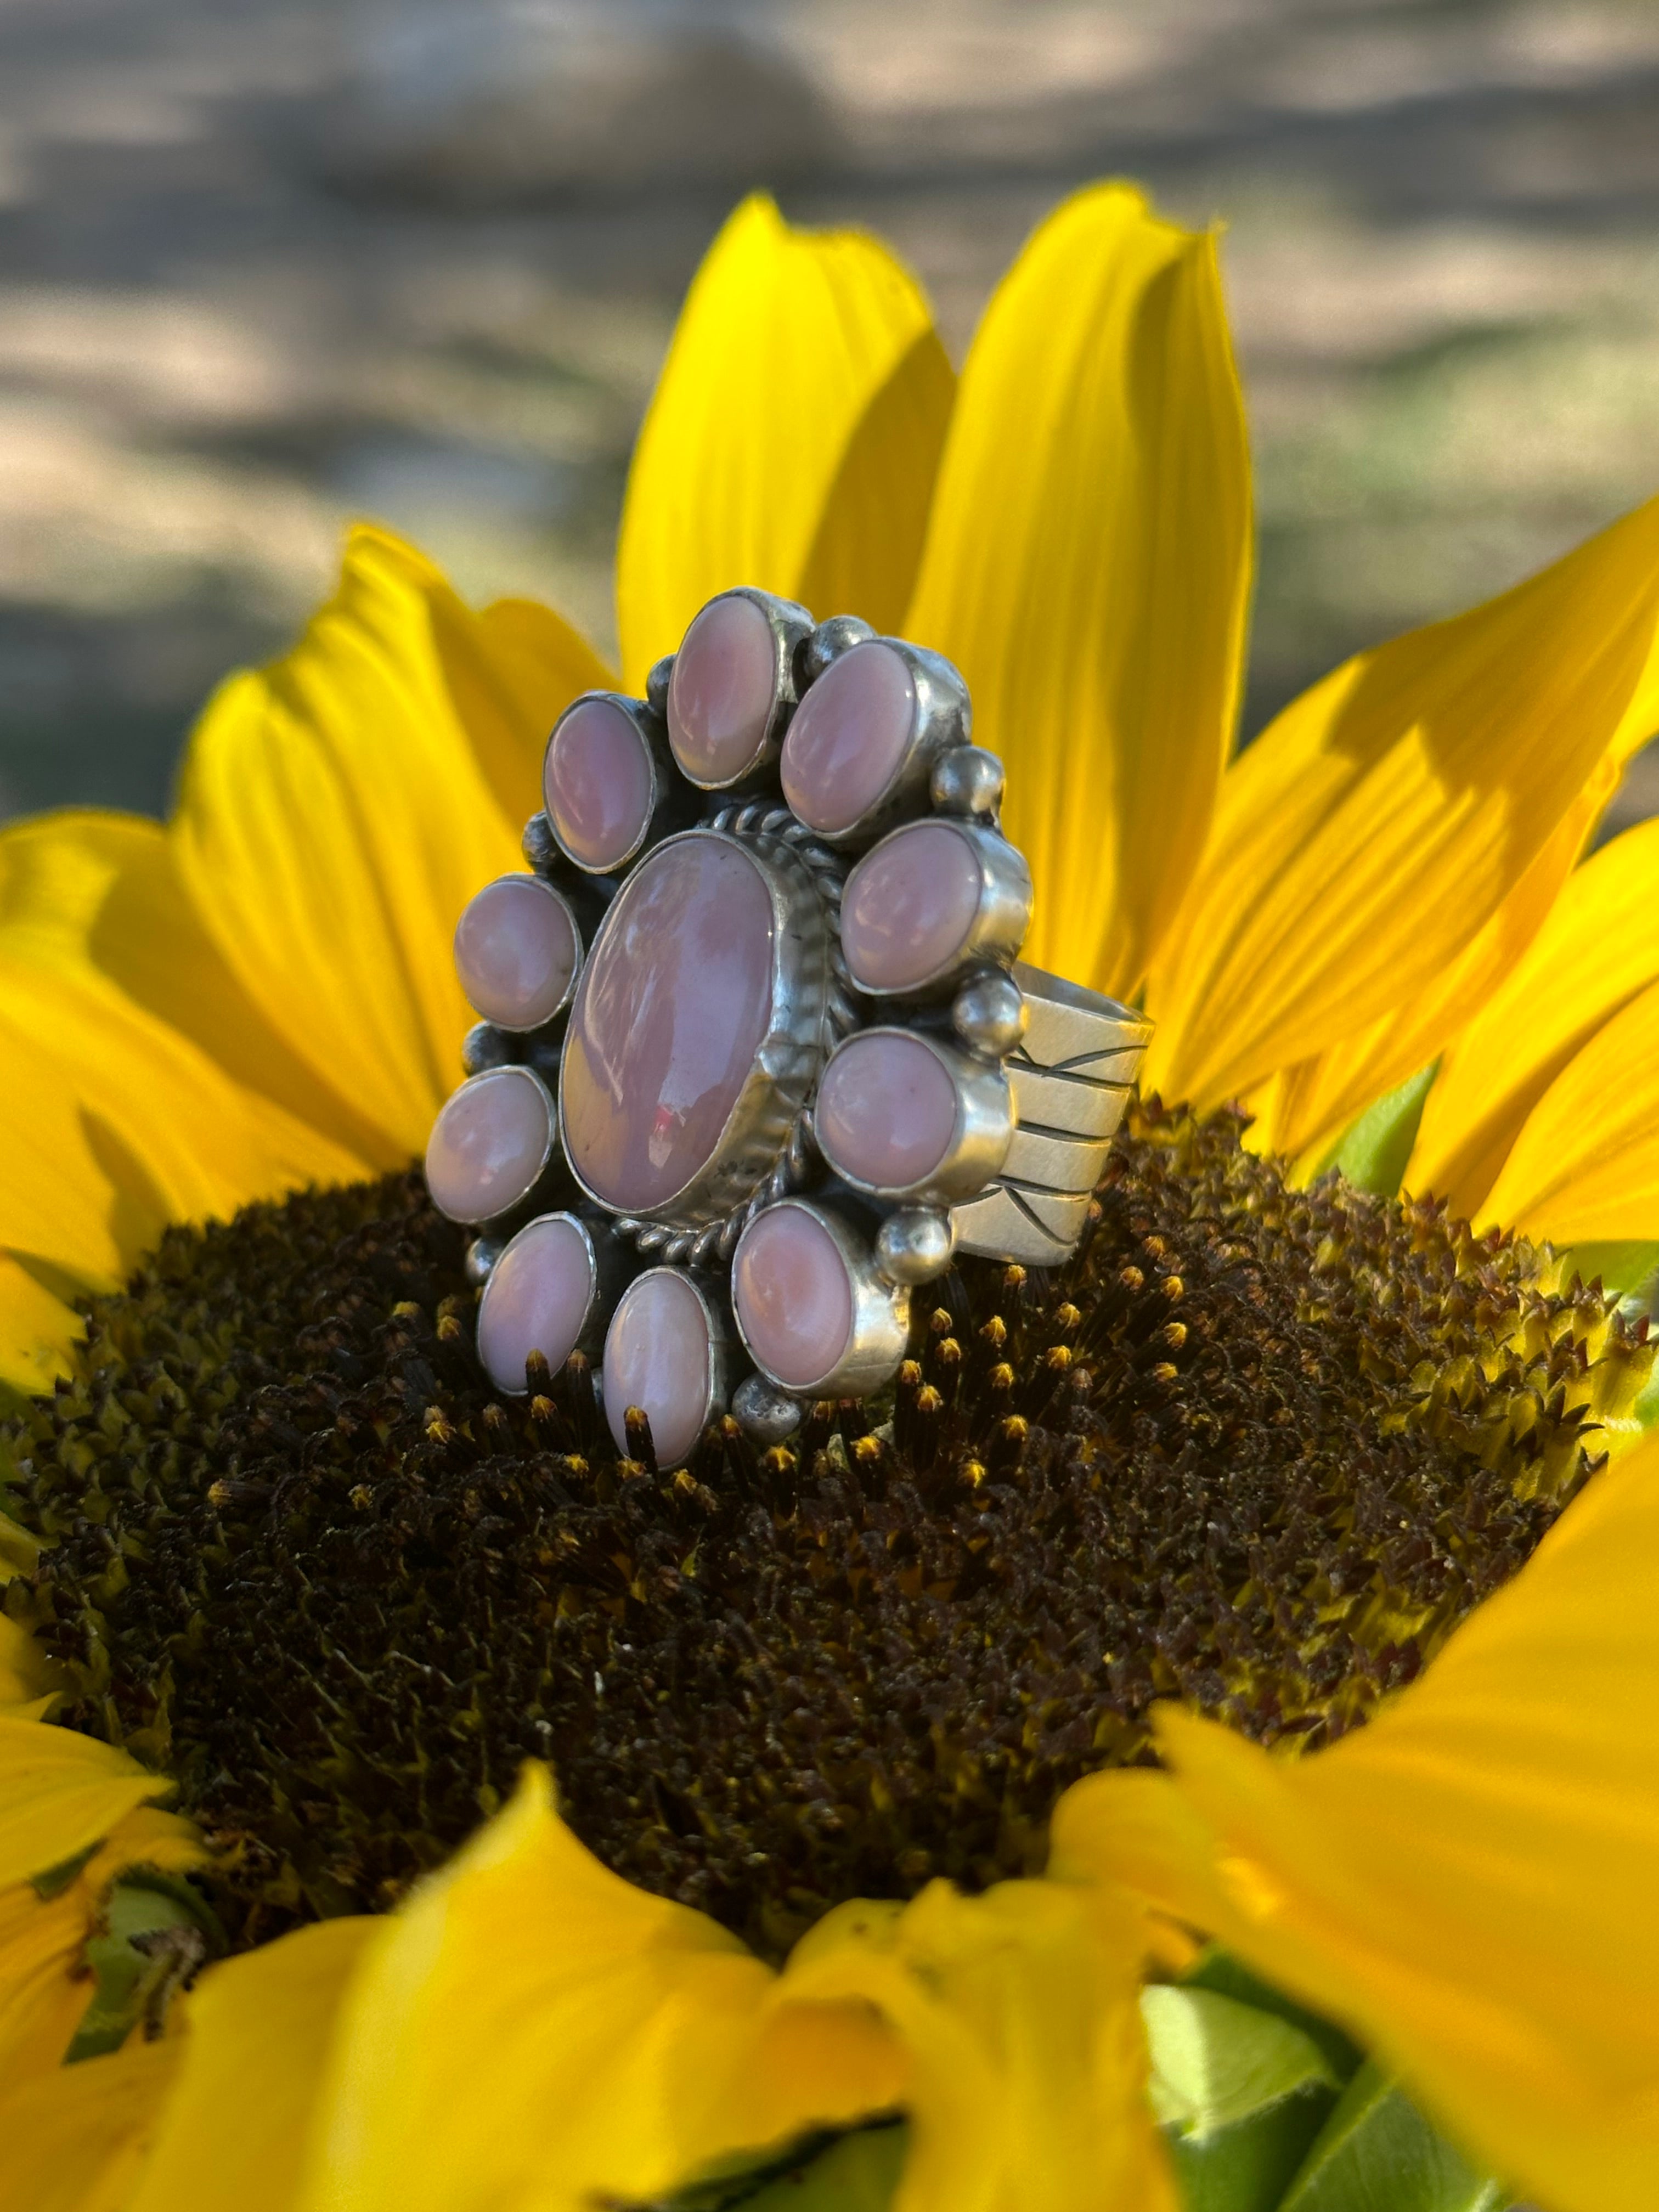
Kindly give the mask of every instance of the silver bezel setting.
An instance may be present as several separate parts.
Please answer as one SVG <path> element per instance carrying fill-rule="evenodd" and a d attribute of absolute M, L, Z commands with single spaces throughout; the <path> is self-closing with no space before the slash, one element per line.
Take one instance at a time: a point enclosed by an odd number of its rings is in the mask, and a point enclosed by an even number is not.
<path fill-rule="evenodd" d="M 893 652 L 905 665 L 913 686 L 914 703 L 909 729 L 898 760 L 878 795 L 854 822 L 841 829 L 827 830 L 811 825 L 811 833 L 830 849 L 855 853 L 878 841 L 890 829 L 927 809 L 934 766 L 949 750 L 968 744 L 971 730 L 971 707 L 965 684 L 955 666 L 939 653 L 896 637 L 873 635 L 853 638 L 825 659 L 823 673 L 850 653 L 866 645 L 879 645 Z M 809 638 L 805 649 L 810 653 L 814 639 Z"/>
<path fill-rule="evenodd" d="M 570 866 L 589 878 L 613 878 L 632 866 L 649 847 L 695 816 L 695 802 L 687 802 L 685 785 L 668 744 L 665 724 L 647 702 L 617 693 L 593 690 L 572 700 L 557 719 L 547 743 L 550 751 L 560 729 L 577 709 L 599 702 L 618 709 L 633 727 L 642 745 L 647 766 L 649 797 L 646 819 L 636 836 L 621 854 L 604 863 L 588 862 L 572 851 L 561 837 L 550 808 L 546 805 L 545 765 L 543 776 L 544 816 L 555 846 Z"/>
<path fill-rule="evenodd" d="M 786 1153 L 799 1117 L 812 1091 L 828 1020 L 831 975 L 826 919 L 810 876 L 787 843 L 758 828 L 743 834 L 710 824 L 669 837 L 653 848 L 652 858 L 695 841 L 714 839 L 739 853 L 761 878 L 771 905 L 771 986 L 769 1024 L 710 1160 L 671 1197 L 653 1206 L 629 1212 L 591 1187 L 572 1163 L 571 1176 L 592 1202 L 613 1214 L 626 1234 L 659 1224 L 694 1232 L 720 1224 L 744 1203 Z M 570 1159 L 562 1079 L 559 1103 L 560 1139 Z"/>
<path fill-rule="evenodd" d="M 846 1267 L 852 1296 L 849 1329 L 845 1348 L 836 1363 L 809 1384 L 787 1384 L 766 1365 L 744 1332 L 741 1313 L 734 1299 L 732 1311 L 737 1334 L 757 1370 L 782 1395 L 805 1401 L 867 1395 L 890 1382 L 904 1355 L 909 1331 L 909 1290 L 881 1274 L 868 1243 L 857 1234 L 833 1206 L 795 1195 L 779 1200 L 777 1210 L 793 1210 L 809 1216 L 830 1235 Z"/>
<path fill-rule="evenodd" d="M 634 1275 L 605 1316 L 601 1342 L 608 1350 L 609 1336 L 626 1294 L 635 1291 L 655 1276 L 669 1276 L 685 1285 L 697 1298 L 706 1325 L 707 1348 L 704 1395 L 697 1425 L 700 1434 L 717 1409 L 729 1402 L 732 1380 L 732 1328 L 726 1304 L 705 1274 L 666 1264 L 645 1268 Z M 608 1424 L 611 1405 L 604 1390 L 602 1370 L 600 1378 L 601 1401 Z"/>
<path fill-rule="evenodd" d="M 978 1192 L 1000 1171 L 1013 1136 L 1013 1118 L 1011 1087 L 1000 1063 L 973 1057 L 933 1033 L 919 1028 L 885 1024 L 866 1027 L 844 1041 L 824 1063 L 824 1075 L 840 1052 L 854 1048 L 865 1037 L 900 1036 L 933 1054 L 950 1076 L 955 1098 L 955 1123 L 947 1149 L 927 1176 L 909 1184 L 872 1183 L 856 1176 L 824 1141 L 814 1121 L 814 1137 L 825 1160 L 842 1182 L 865 1196 L 897 1205 L 945 1208 Z"/>
<path fill-rule="evenodd" d="M 816 623 L 796 604 L 741 585 L 716 596 L 745 598 L 767 617 L 775 655 L 774 702 L 762 739 L 739 771 L 719 783 L 696 781 L 677 761 L 667 737 L 666 707 L 675 656 L 655 664 L 642 701 L 605 691 L 581 695 L 621 708 L 645 744 L 651 772 L 651 818 L 627 855 L 603 868 L 584 864 L 561 844 L 545 812 L 532 817 L 523 844 L 532 873 L 567 907 L 580 959 L 557 1013 L 528 1030 L 481 1023 L 468 1035 L 465 1060 L 472 1080 L 510 1066 L 536 1079 L 549 1105 L 551 1137 L 538 1176 L 514 1206 L 475 1226 L 468 1275 L 485 1287 L 512 1232 L 556 1211 L 578 1224 L 594 1266 L 582 1350 L 600 1347 L 627 1282 L 665 1271 L 691 1284 L 705 1315 L 711 1351 L 705 1418 L 729 1402 L 758 1442 L 778 1441 L 793 1428 L 789 1407 L 806 1398 L 865 1396 L 890 1383 L 906 1348 L 911 1290 L 947 1270 L 958 1250 L 1054 1265 L 1073 1249 L 1151 1029 L 1134 1012 L 1018 963 L 1032 901 L 1030 869 L 1000 830 L 1001 763 L 972 740 L 971 707 L 960 674 L 941 657 L 848 615 Z M 641 863 L 679 841 L 714 836 L 741 851 L 767 887 L 771 921 L 771 1000 L 765 1034 L 709 1158 L 678 1192 L 648 1209 L 622 1211 L 574 1175 L 565 1139 L 564 1073 L 568 1029 L 612 913 Z M 930 817 L 969 843 L 979 867 L 980 891 L 969 931 L 936 970 L 902 988 L 855 986 L 841 942 L 841 905 L 849 870 L 893 830 Z M 915 703 L 903 753 L 881 793 L 844 830 L 823 833 L 798 818 L 781 795 L 781 753 L 792 719 L 816 683 L 848 653 L 872 641 L 899 654 L 911 679 Z M 854 1291 L 854 1324 L 845 1357 L 807 1390 L 786 1387 L 756 1362 L 730 1310 L 728 1269 L 745 1226 L 780 1204 L 805 1208 L 834 1238 Z M 950 1146 L 924 1181 L 900 1187 L 860 1182 L 818 1146 L 813 1111 L 823 1073 L 837 1049 L 857 1035 L 887 1031 L 916 1040 L 946 1068 L 957 1106 Z"/>
<path fill-rule="evenodd" d="M 533 1068 L 520 1061 L 501 1061 L 469 1076 L 451 1099 L 505 1074 L 522 1077 L 534 1084 L 548 1109 L 550 1135 L 543 1148 L 536 1170 L 506 1206 L 488 1215 L 453 1213 L 441 1206 L 437 1209 L 459 1225 L 477 1231 L 504 1244 L 503 1225 L 510 1224 L 516 1229 L 519 1212 L 535 1197 L 552 1167 L 558 1150 L 556 1104 L 543 1077 Z"/>
<path fill-rule="evenodd" d="M 586 1255 L 588 1282 L 583 1321 L 572 1349 L 590 1349 L 596 1311 L 599 1310 L 599 1269 L 592 1231 L 579 1215 L 563 1209 L 538 1214 L 521 1226 L 492 1256 L 489 1272 L 482 1286 L 478 1304 L 477 1326 L 481 1335 L 491 1297 L 500 1279 L 498 1269 L 520 1239 L 548 1222 L 556 1221 L 575 1227 L 580 1236 Z M 527 1385 L 504 1384 L 492 1376 L 492 1385 L 510 1396 L 527 1395 Z"/>
<path fill-rule="evenodd" d="M 581 926 L 570 899 L 555 884 L 532 872 L 527 879 L 523 874 L 507 874 L 492 878 L 475 896 L 504 884 L 516 884 L 529 881 L 559 906 L 569 924 L 575 951 L 572 969 L 561 999 L 549 1012 L 527 1024 L 506 1023 L 484 1013 L 470 1001 L 481 1018 L 476 1028 L 499 1033 L 505 1037 L 533 1036 L 544 1030 L 568 1012 L 585 963 L 586 950 Z M 505 1058 L 487 1064 L 506 1065 Z M 469 1068 L 469 1073 L 481 1071 Z"/>
<path fill-rule="evenodd" d="M 741 599 L 759 608 L 771 634 L 774 654 L 774 703 L 762 735 L 747 760 L 732 774 L 718 780 L 696 776 L 673 751 L 671 735 L 667 740 L 677 772 L 699 791 L 725 794 L 746 787 L 778 761 L 787 726 L 798 701 L 794 669 L 796 653 L 814 630 L 811 613 L 797 604 L 750 586 L 736 586 L 706 602 L 698 617 L 726 599 Z M 647 680 L 647 700 L 668 731 L 667 710 L 676 655 L 668 655 L 653 665 Z"/>
<path fill-rule="evenodd" d="M 1030 925 L 1033 897 L 1032 880 L 1024 855 L 994 826 L 940 812 L 931 818 L 969 846 L 977 863 L 981 884 L 974 915 L 964 937 L 951 956 L 915 981 L 898 986 L 877 986 L 848 975 L 861 996 L 875 1000 L 932 1000 L 949 996 L 969 970 L 988 965 L 1012 966 Z M 868 849 L 848 872 L 849 883 L 858 866 L 878 855 L 888 842 L 928 817 L 922 816 L 896 826 Z"/>

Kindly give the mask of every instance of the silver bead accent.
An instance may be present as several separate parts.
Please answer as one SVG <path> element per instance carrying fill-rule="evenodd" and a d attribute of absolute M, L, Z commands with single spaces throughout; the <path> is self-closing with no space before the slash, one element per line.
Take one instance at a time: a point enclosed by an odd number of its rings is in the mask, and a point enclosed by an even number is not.
<path fill-rule="evenodd" d="M 647 674 L 646 686 L 647 700 L 653 711 L 659 716 L 665 719 L 669 689 L 676 656 L 668 653 L 653 664 Z"/>
<path fill-rule="evenodd" d="M 966 744 L 946 751 L 934 763 L 930 781 L 930 793 L 934 806 L 945 814 L 964 817 L 985 816 L 994 813 L 1001 799 L 1006 777 L 1000 759 L 985 748 Z"/>
<path fill-rule="evenodd" d="M 797 649 L 797 674 L 803 685 L 809 685 L 826 671 L 833 661 L 857 644 L 866 641 L 878 635 L 872 624 L 855 616 L 842 615 L 828 618 L 815 628 Z"/>
<path fill-rule="evenodd" d="M 482 1288 L 488 1281 L 506 1244 L 505 1239 L 477 1236 L 471 1242 L 465 1255 L 465 1272 L 467 1279 L 474 1286 Z"/>
<path fill-rule="evenodd" d="M 891 1213 L 883 1221 L 876 1239 L 875 1252 L 878 1267 L 889 1280 L 902 1285 L 915 1286 L 937 1279 L 949 1268 L 955 1245 L 954 1224 L 949 1214 L 922 1207 L 904 1207 Z"/>
<path fill-rule="evenodd" d="M 804 1411 L 799 1402 L 773 1386 L 758 1373 L 749 1375 L 738 1386 L 732 1401 L 732 1411 L 747 1434 L 757 1443 L 769 1446 L 782 1443 L 800 1426 Z"/>
<path fill-rule="evenodd" d="M 532 870 L 540 876 L 556 872 L 562 866 L 562 858 L 545 811 L 539 811 L 530 817 L 526 825 L 521 840 L 522 854 Z"/>
<path fill-rule="evenodd" d="M 952 1022 L 958 1036 L 973 1050 L 990 1057 L 1002 1058 L 1013 1049 L 1025 1032 L 1029 1014 L 1024 994 L 1012 977 L 1000 970 L 986 970 L 967 981 L 959 991 L 952 1004 Z"/>
<path fill-rule="evenodd" d="M 506 1033 L 491 1024 L 480 1022 L 469 1030 L 462 1042 L 461 1059 L 465 1073 L 470 1077 L 509 1064 L 514 1057 L 513 1042 Z"/>

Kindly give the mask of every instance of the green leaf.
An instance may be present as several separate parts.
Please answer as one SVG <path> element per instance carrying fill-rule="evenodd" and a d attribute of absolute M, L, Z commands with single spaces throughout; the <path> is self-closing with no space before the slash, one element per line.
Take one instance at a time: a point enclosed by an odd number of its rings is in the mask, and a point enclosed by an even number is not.
<path fill-rule="evenodd" d="M 885 2212 L 897 2189 L 908 2146 L 908 2130 L 903 2124 L 889 2124 L 841 2135 L 809 2163 L 769 2179 L 758 2193 L 742 2198 L 743 2212 Z"/>
<path fill-rule="evenodd" d="M 1220 1945 L 1211 1944 L 1180 1978 L 1182 1986 L 1209 1990 L 1288 2022 L 1310 2038 L 1324 2054 L 1339 2087 L 1346 2084 L 1360 2066 L 1364 2054 L 1340 2027 L 1304 2007 L 1261 1979 Z"/>
<path fill-rule="evenodd" d="M 65 2055 L 65 2063 L 117 2051 L 141 2021 L 148 2033 L 158 2033 L 172 1993 L 189 1979 L 210 1954 L 216 1923 L 209 1907 L 183 1881 L 142 1869 L 116 1883 L 110 1893 L 100 1932 L 88 1941 L 84 1955 L 95 1979 L 91 2001 Z"/>
<path fill-rule="evenodd" d="M 30 1885 L 42 1901 L 48 1901 L 63 1893 L 104 1846 L 100 1838 L 60 1863 L 30 1877 Z"/>
<path fill-rule="evenodd" d="M 1510 2200 L 1500 2184 L 1478 2172 L 1433 2127 L 1373 2061 L 1367 2061 L 1348 2085 L 1279 2202 L 1276 2212 L 1497 2212 Z"/>
<path fill-rule="evenodd" d="M 1352 1124 L 1325 1164 L 1336 1167 L 1352 1185 L 1367 1193 L 1388 1198 L 1397 1194 L 1417 1136 L 1424 1106 L 1439 1066 L 1438 1058 L 1372 1104 Z"/>
<path fill-rule="evenodd" d="M 1315 2088 L 1335 2091 L 1340 2079 L 1319 2045 L 1304 2031 L 1273 2012 L 1264 2011 L 1210 1989 L 1152 1984 L 1141 1991 L 1140 2006 L 1151 2058 L 1150 2094 L 1156 2117 L 1182 2136 L 1203 2138 L 1270 2110 L 1289 2098 Z"/>
<path fill-rule="evenodd" d="M 1297 2170 L 1334 2101 L 1332 2091 L 1316 2087 L 1287 2098 L 1265 2112 L 1200 2139 L 1165 2131 L 1183 2212 L 1277 2212 L 1285 2187 Z"/>
<path fill-rule="evenodd" d="M 1587 1285 L 1599 1277 L 1606 1291 L 1626 1297 L 1652 1293 L 1659 1270 L 1659 1242 L 1637 1240 L 1591 1242 L 1566 1248 L 1560 1254 L 1563 1282 L 1568 1282 L 1575 1271 Z"/>

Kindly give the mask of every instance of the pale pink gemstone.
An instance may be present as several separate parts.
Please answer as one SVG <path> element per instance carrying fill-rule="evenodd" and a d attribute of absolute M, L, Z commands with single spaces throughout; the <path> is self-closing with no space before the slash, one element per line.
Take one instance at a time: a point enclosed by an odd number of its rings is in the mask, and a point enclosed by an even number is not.
<path fill-rule="evenodd" d="M 544 795 L 548 818 L 561 845 L 579 866 L 600 872 L 623 864 L 643 836 L 652 809 L 652 771 L 647 744 L 629 716 L 611 701 L 594 697 L 579 702 L 560 720 L 549 740 L 544 768 Z"/>
<path fill-rule="evenodd" d="M 455 931 L 454 951 L 458 976 L 471 1005 L 484 1019 L 512 1030 L 528 1030 L 550 1019 L 564 1000 L 577 963 L 577 939 L 570 912 L 557 892 L 533 875 L 501 877 L 477 893 L 465 909 Z"/>
<path fill-rule="evenodd" d="M 760 749 L 776 702 L 777 653 L 769 623 L 756 602 L 737 593 L 714 599 L 695 618 L 676 657 L 669 687 L 666 714 L 670 744 L 681 767 L 695 782 L 718 787 L 744 772 Z"/>
<path fill-rule="evenodd" d="M 982 878 L 978 857 L 970 842 L 945 821 L 921 821 L 897 830 L 878 843 L 853 869 L 845 885 L 842 912 L 842 945 L 851 974 L 860 986 L 873 991 L 917 989 L 948 969 L 964 949 L 978 910 Z"/>
<path fill-rule="evenodd" d="M 526 1388 L 526 1363 L 532 1351 L 538 1351 L 556 1372 L 574 1348 L 585 1327 L 594 1289 L 592 1258 L 586 1235 L 569 1216 L 552 1215 L 532 1222 L 514 1237 L 498 1258 L 483 1291 L 477 1316 L 477 1346 L 480 1359 L 493 1382 L 504 1392 L 522 1394 Z"/>
<path fill-rule="evenodd" d="M 702 1304 L 689 1280 L 675 1272 L 661 1269 L 641 1276 L 623 1292 L 608 1328 L 603 1360 L 604 1401 L 608 1425 L 619 1451 L 628 1451 L 624 1415 L 629 1407 L 641 1407 L 649 1418 L 654 1455 L 665 1470 L 683 1463 L 701 1435 L 711 1412 L 708 1323 Z"/>
<path fill-rule="evenodd" d="M 900 766 L 915 719 L 916 696 L 910 672 L 898 653 L 883 642 L 871 641 L 857 645 L 833 663 L 808 690 L 786 734 L 780 768 L 785 796 L 796 814 L 811 827 L 831 836 L 847 830 L 883 798 Z"/>
<path fill-rule="evenodd" d="M 757 861 L 721 836 L 692 832 L 657 849 L 629 879 L 605 918 L 577 990 L 562 1065 L 561 1108 L 568 1158 L 587 1189 L 607 1206 L 636 1212 L 664 1204 L 684 1188 L 711 1161 L 769 1027 L 772 995 L 772 906 Z"/>
<path fill-rule="evenodd" d="M 518 1203 L 533 1186 L 549 1154 L 552 1136 L 550 1101 L 541 1082 L 529 1069 L 508 1065 L 470 1078 L 446 1103 L 435 1121 L 427 1147 L 425 1167 L 429 1192 L 438 1210 L 454 1221 L 471 1224 L 489 1220 Z"/>
<path fill-rule="evenodd" d="M 847 1265 L 833 1236 L 813 1214 L 786 1201 L 764 1210 L 745 1230 L 734 1253 L 732 1276 L 733 1304 L 745 1342 L 759 1364 L 786 1389 L 811 1389 L 829 1376 L 846 1354 L 852 1334 L 854 1297 Z"/>
<path fill-rule="evenodd" d="M 924 1182 L 939 1166 L 951 1146 L 957 1121 L 957 1096 L 951 1076 L 941 1060 L 918 1037 L 892 1030 L 873 1030 L 848 1039 L 830 1059 L 821 1082 L 814 1114 L 817 1138 L 830 1164 L 854 1182 L 883 1189 L 902 1190 Z"/>

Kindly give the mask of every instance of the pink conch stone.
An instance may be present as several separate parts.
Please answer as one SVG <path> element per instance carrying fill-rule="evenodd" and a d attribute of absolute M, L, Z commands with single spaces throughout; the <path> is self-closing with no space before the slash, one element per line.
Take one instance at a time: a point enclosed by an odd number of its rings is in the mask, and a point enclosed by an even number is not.
<path fill-rule="evenodd" d="M 577 962 L 577 939 L 570 915 L 559 894 L 532 875 L 500 878 L 477 893 L 464 911 L 455 931 L 454 951 L 458 976 L 471 1006 L 487 1020 L 512 1030 L 527 1030 L 550 1019 L 563 1000 Z"/>
<path fill-rule="evenodd" d="M 623 1295 L 613 1315 L 605 1340 L 603 1364 L 604 1401 L 608 1424 L 619 1451 L 628 1451 L 624 1413 L 631 1407 L 643 1408 L 650 1421 L 653 1449 L 659 1467 L 666 1470 L 682 1463 L 700 1436 L 709 1413 L 709 1329 L 701 1302 L 685 1278 L 667 1270 L 641 1275 Z"/>
<path fill-rule="evenodd" d="M 561 719 L 549 741 L 544 768 L 544 796 L 548 818 L 562 848 L 582 867 L 600 872 L 620 865 L 637 844 L 647 824 L 652 805 L 652 774 L 646 743 L 627 714 L 604 698 L 580 701 Z"/>
<path fill-rule="evenodd" d="M 772 994 L 772 907 L 758 864 L 742 849 L 717 836 L 694 832 L 664 846 L 641 863 L 614 902 L 595 943 L 575 998 L 562 1066 L 561 1106 L 568 1158 L 586 1188 L 605 1204 L 632 1213 L 662 1205 L 679 1194 L 712 1160 L 769 1024 Z"/>
<path fill-rule="evenodd" d="M 830 835 L 847 830 L 883 797 L 898 769 L 914 724 L 916 704 L 914 684 L 905 663 L 890 646 L 871 640 L 853 647 L 830 666 L 809 690 L 788 728 L 782 748 L 781 770 L 784 795 L 797 815 L 811 828 Z"/>
<path fill-rule="evenodd" d="M 426 1152 L 426 1179 L 435 1206 L 450 1218 L 465 1224 L 487 1221 L 516 1204 L 532 1187 L 547 1157 L 552 1133 L 549 1097 L 538 1079 L 526 1068 L 508 1066 L 490 1070 L 470 1079 L 445 1103 L 434 1126 Z"/>
<path fill-rule="evenodd" d="M 732 1279 L 734 1306 L 745 1341 L 758 1362 L 785 1388 L 810 1389 L 830 1374 L 847 1352 L 853 1328 L 853 1290 L 844 1260 L 829 1231 L 804 1208 L 786 1202 L 764 1210 L 746 1229 L 734 1254 Z"/>
<path fill-rule="evenodd" d="M 593 1290 L 593 1270 L 588 1244 L 580 1227 L 569 1218 L 555 1215 L 533 1221 L 518 1233 L 500 1255 L 486 1285 L 478 1311 L 477 1346 L 480 1359 L 493 1382 L 504 1392 L 522 1394 L 526 1388 L 526 1363 L 532 1351 L 539 1351 L 555 1371 L 562 1366 L 583 1332 Z"/>
<path fill-rule="evenodd" d="M 845 885 L 842 913 L 842 948 L 853 977 L 862 988 L 882 992 L 919 988 L 948 969 L 966 945 L 978 908 L 981 883 L 980 861 L 969 841 L 945 822 L 923 821 L 903 827 L 880 841 L 853 869 Z"/>
<path fill-rule="evenodd" d="M 714 787 L 732 780 L 746 769 L 761 747 L 776 699 L 776 653 L 769 623 L 753 600 L 730 593 L 709 602 L 693 622 L 675 659 L 668 694 L 666 718 L 671 746 L 679 764 L 694 781 Z"/>
<path fill-rule="evenodd" d="M 817 1138 L 831 1165 L 854 1181 L 884 1189 L 901 1190 L 922 1182 L 938 1168 L 950 1147 L 956 1127 L 957 1097 L 951 1075 L 939 1057 L 915 1036 L 878 1030 L 849 1038 L 832 1056 L 822 1078 L 815 1112 Z"/>

